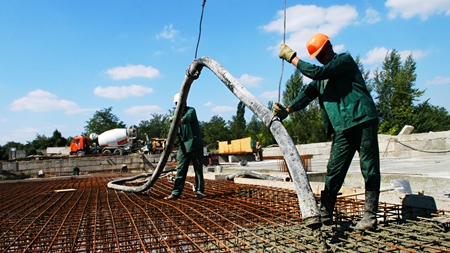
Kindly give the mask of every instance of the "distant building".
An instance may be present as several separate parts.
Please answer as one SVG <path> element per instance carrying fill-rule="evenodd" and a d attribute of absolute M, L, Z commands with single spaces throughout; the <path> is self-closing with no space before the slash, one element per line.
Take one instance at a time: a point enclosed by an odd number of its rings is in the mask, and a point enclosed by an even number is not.
<path fill-rule="evenodd" d="M 68 155 L 70 152 L 70 147 L 47 147 L 46 151 L 44 152 L 48 155 L 60 155 L 58 154 Z"/>
<path fill-rule="evenodd" d="M 15 148 L 10 148 L 10 150 L 8 156 L 9 160 L 14 160 L 24 158 L 26 157 L 26 151 L 24 150 L 18 150 Z"/>

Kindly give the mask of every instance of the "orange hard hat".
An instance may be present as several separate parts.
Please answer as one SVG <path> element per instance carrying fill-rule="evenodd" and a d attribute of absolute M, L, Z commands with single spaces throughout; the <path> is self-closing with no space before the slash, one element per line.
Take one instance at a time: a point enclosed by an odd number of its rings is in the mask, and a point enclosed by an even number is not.
<path fill-rule="evenodd" d="M 318 34 L 313 35 L 308 41 L 306 45 L 308 51 L 311 59 L 315 57 L 319 54 L 323 47 L 329 39 L 330 38 L 326 35 L 321 33 L 316 33 Z"/>
<path fill-rule="evenodd" d="M 259 143 L 261 142 L 256 142 L 257 145 L 261 144 Z"/>

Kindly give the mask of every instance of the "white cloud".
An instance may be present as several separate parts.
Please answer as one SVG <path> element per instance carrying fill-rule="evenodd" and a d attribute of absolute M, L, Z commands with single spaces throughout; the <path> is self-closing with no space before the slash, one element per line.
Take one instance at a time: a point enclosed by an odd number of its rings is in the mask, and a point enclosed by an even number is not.
<path fill-rule="evenodd" d="M 433 85 L 437 86 L 450 84 L 450 77 L 436 76 L 438 77 L 436 77 L 432 80 L 428 80 L 426 83 L 426 85 Z"/>
<path fill-rule="evenodd" d="M 19 129 L 15 128 L 12 130 L 3 132 L 4 134 L 0 136 L 0 145 L 4 145 L 9 142 L 12 142 L 25 143 L 29 140 L 35 139 L 37 134 L 39 133 L 38 129 L 32 128 L 33 127 L 29 127 L 25 128 L 21 128 Z"/>
<path fill-rule="evenodd" d="M 70 115 L 81 114 L 85 114 L 97 111 L 100 109 L 98 108 L 71 108 L 66 110 L 66 114 Z"/>
<path fill-rule="evenodd" d="M 271 91 L 263 92 L 263 93 L 259 95 L 259 97 L 269 100 L 276 100 L 278 97 L 278 90 L 274 90 L 276 91 Z M 281 98 L 281 95 L 280 96 Z"/>
<path fill-rule="evenodd" d="M 25 96 L 21 98 L 14 100 L 9 106 L 12 111 L 18 111 L 27 110 L 35 112 L 41 112 L 59 110 L 64 110 L 66 114 L 75 114 L 79 113 L 95 111 L 96 109 L 87 109 L 80 108 L 74 101 L 64 100 L 58 99 L 56 95 L 49 92 L 38 89 L 29 93 Z"/>
<path fill-rule="evenodd" d="M 369 65 L 382 63 L 387 55 L 391 50 L 389 50 L 384 47 L 376 47 L 368 52 L 367 54 L 366 52 L 366 57 L 361 59 L 361 63 Z M 420 50 L 404 50 L 402 51 L 398 51 L 398 55 L 399 53 L 402 60 L 402 61 L 406 60 L 407 57 L 412 54 L 414 60 L 416 61 L 426 56 L 427 54 L 428 53 Z"/>
<path fill-rule="evenodd" d="M 216 106 L 212 108 L 211 111 L 215 113 L 221 113 L 226 112 L 233 111 L 236 109 L 230 106 Z"/>
<path fill-rule="evenodd" d="M 32 139 L 36 137 L 36 135 L 39 131 L 38 129 L 30 127 L 26 127 L 28 128 L 16 129 L 14 129 L 9 135 L 8 137 L 12 140 L 16 140 L 29 139 L 27 140 Z"/>
<path fill-rule="evenodd" d="M 159 70 L 156 69 L 150 66 L 138 65 L 129 65 L 125 67 L 117 67 L 110 69 L 109 68 L 106 72 L 112 79 L 116 80 L 120 80 L 134 78 L 138 78 L 140 77 L 152 79 L 160 76 Z"/>
<path fill-rule="evenodd" d="M 185 47 L 179 47 L 179 48 L 172 46 L 172 49 L 174 52 L 181 53 L 187 50 L 189 48 Z"/>
<path fill-rule="evenodd" d="M 314 34 L 319 32 L 324 33 L 331 37 L 338 34 L 341 30 L 355 22 L 358 15 L 358 13 L 355 8 L 349 5 L 336 5 L 325 8 L 312 5 L 297 5 L 286 9 L 286 37 L 287 35 L 286 44 L 291 46 L 298 54 L 300 58 L 308 56 L 305 47 L 307 40 Z M 266 32 L 276 32 L 283 35 L 284 29 L 284 11 L 282 10 L 277 13 L 277 19 L 262 27 Z M 278 53 L 279 45 L 268 48 Z"/>
<path fill-rule="evenodd" d="M 337 45 L 333 45 L 333 50 L 338 53 L 341 52 L 343 52 L 345 48 L 345 45 L 341 44 Z"/>
<path fill-rule="evenodd" d="M 94 94 L 101 97 L 111 98 L 116 99 L 120 99 L 130 97 L 130 96 L 135 97 L 139 97 L 143 96 L 148 93 L 152 93 L 153 92 L 153 88 L 146 87 L 141 85 L 131 85 L 129 86 L 113 86 L 103 87 L 97 86 L 94 90 Z"/>
<path fill-rule="evenodd" d="M 368 52 L 367 54 L 366 52 L 366 57 L 361 59 L 361 62 L 368 65 L 381 63 L 385 58 L 389 50 L 384 47 L 376 47 Z"/>
<path fill-rule="evenodd" d="M 0 118 L 0 122 L 3 123 L 4 123 L 11 121 L 7 118 Z"/>
<path fill-rule="evenodd" d="M 425 20 L 432 15 L 437 14 L 441 14 L 450 15 L 450 1 L 448 0 L 394 0 L 387 0 L 385 4 L 390 10 L 387 16 L 392 19 L 396 18 L 399 14 L 402 18 L 408 19 L 416 15 L 420 16 L 422 20 Z"/>
<path fill-rule="evenodd" d="M 402 60 L 404 60 L 410 55 L 412 55 L 413 59 L 416 61 L 426 56 L 428 53 L 421 50 L 404 50 L 399 52 L 400 55 Z"/>
<path fill-rule="evenodd" d="M 363 17 L 363 22 L 370 24 L 373 24 L 381 20 L 380 15 L 376 10 L 370 7 L 371 8 L 366 9 L 364 19 Z"/>
<path fill-rule="evenodd" d="M 310 83 L 311 81 L 312 83 L 312 79 L 308 78 L 310 77 L 304 76 L 303 77 L 303 82 L 306 84 Z"/>
<path fill-rule="evenodd" d="M 242 77 L 237 78 L 238 82 L 244 86 L 247 87 L 260 87 L 260 84 L 263 80 L 263 78 L 255 76 L 253 76 L 246 74 L 244 74 L 240 76 Z"/>
<path fill-rule="evenodd" d="M 163 38 L 166 39 L 172 39 L 178 34 L 178 30 L 174 30 L 172 24 L 168 25 L 170 26 L 165 26 L 162 32 L 157 35 L 156 36 L 157 39 Z"/>
<path fill-rule="evenodd" d="M 204 106 L 207 107 L 211 106 L 212 104 L 212 102 L 208 101 L 210 102 L 205 103 Z"/>
<path fill-rule="evenodd" d="M 150 118 L 151 116 L 151 114 L 156 113 L 162 112 L 163 110 L 160 106 L 154 105 L 146 105 L 144 106 L 134 106 L 124 110 L 124 112 L 128 115 L 136 117 L 143 117 Z"/>

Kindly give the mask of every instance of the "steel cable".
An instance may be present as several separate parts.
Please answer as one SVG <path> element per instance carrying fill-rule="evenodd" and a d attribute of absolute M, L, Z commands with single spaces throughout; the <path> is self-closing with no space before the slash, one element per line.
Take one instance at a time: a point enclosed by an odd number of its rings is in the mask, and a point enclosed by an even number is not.
<path fill-rule="evenodd" d="M 280 78 L 279 82 L 278 93 L 278 102 L 280 102 L 281 85 L 282 81 L 283 74 L 284 70 L 284 61 L 285 60 L 281 59 L 282 65 Z M 286 0 L 284 2 L 284 27 L 283 40 L 283 44 L 285 44 L 286 28 Z"/>
<path fill-rule="evenodd" d="M 198 58 L 197 57 L 197 54 L 200 41 L 201 35 L 201 30 L 203 17 L 204 11 L 204 7 L 206 3 L 206 0 L 203 0 L 202 7 L 202 11 L 200 19 L 199 30 L 198 40 L 197 43 L 195 53 L 194 59 Z"/>

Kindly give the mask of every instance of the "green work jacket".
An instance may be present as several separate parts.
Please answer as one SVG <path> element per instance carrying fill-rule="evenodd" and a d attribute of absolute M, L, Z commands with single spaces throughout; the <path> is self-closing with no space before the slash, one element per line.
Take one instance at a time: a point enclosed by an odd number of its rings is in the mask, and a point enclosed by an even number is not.
<path fill-rule="evenodd" d="M 186 106 L 184 113 L 182 117 L 184 120 L 184 124 L 180 124 L 178 131 L 178 136 L 180 140 L 182 147 L 179 148 L 184 152 L 190 152 L 197 151 L 201 150 L 203 153 L 203 145 L 202 136 L 200 128 L 195 109 L 192 107 Z"/>
<path fill-rule="evenodd" d="M 303 88 L 299 95 L 296 97 L 290 106 L 295 111 L 303 109 L 312 101 L 318 97 L 327 134 L 331 135 L 334 131 L 340 132 L 367 121 L 378 118 L 378 114 L 372 97 L 367 89 L 365 82 L 357 65 L 351 56 L 346 52 L 341 54 L 335 54 L 334 58 L 327 64 L 323 66 L 317 66 L 300 60 L 297 65 L 297 69 L 304 75 L 314 80 Z"/>

